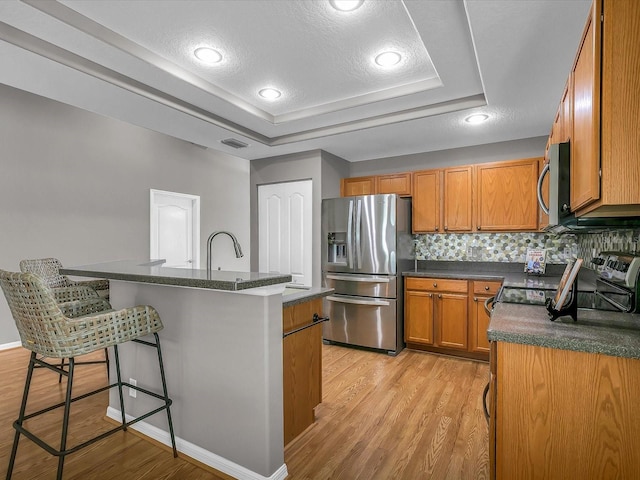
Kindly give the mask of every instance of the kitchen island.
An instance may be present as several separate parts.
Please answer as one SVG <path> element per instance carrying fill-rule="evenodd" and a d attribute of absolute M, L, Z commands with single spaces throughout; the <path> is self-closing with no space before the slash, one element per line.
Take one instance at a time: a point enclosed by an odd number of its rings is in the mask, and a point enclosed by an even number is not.
<path fill-rule="evenodd" d="M 109 278 L 111 303 L 115 309 L 142 304 L 151 305 L 158 310 L 164 325 L 160 335 L 170 397 L 173 401 L 172 412 L 178 451 L 238 479 L 283 479 L 288 475 L 284 459 L 283 404 L 283 301 L 289 296 L 294 304 L 304 300 L 305 291 L 283 295 L 289 275 L 165 268 L 159 261 L 123 261 L 67 268 L 61 272 L 68 275 Z M 138 386 L 152 390 L 160 390 L 160 380 L 154 351 L 131 342 L 119 347 L 123 379 L 135 379 Z M 157 414 L 138 424 L 141 432 L 165 444 L 169 443 L 166 418 Z M 125 409 L 134 416 L 153 408 L 155 400 L 125 395 Z M 119 421 L 120 414 L 117 393 L 112 393 L 107 415 Z M 305 294 L 316 298 L 324 295 L 324 289 L 314 289 Z"/>
<path fill-rule="evenodd" d="M 492 479 L 527 479 L 542 478 L 564 480 L 592 478 L 636 478 L 640 467 L 640 414 L 636 402 L 640 395 L 640 314 L 578 309 L 577 322 L 566 316 L 551 322 L 544 306 L 497 303 L 492 313 L 488 336 L 491 342 L 490 385 L 490 454 Z"/>

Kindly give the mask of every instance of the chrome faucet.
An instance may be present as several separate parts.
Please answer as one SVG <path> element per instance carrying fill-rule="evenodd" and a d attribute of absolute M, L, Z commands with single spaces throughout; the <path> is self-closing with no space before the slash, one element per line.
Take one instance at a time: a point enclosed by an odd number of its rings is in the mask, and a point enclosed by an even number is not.
<path fill-rule="evenodd" d="M 232 233 L 225 231 L 216 231 L 211 234 L 208 238 L 207 245 L 207 271 L 211 271 L 212 264 L 211 254 L 212 242 L 215 237 L 220 234 L 225 234 L 229 236 L 232 240 L 235 251 L 236 258 L 240 258 L 244 256 L 240 245 L 236 237 Z"/>

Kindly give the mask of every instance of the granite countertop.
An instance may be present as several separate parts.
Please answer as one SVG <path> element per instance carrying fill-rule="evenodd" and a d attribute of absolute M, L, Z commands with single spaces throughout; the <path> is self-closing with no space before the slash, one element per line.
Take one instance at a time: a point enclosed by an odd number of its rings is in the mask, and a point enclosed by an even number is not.
<path fill-rule="evenodd" d="M 283 296 L 283 307 L 288 307 L 310 301 L 327 296 L 334 292 L 334 288 L 316 287 L 308 289 L 303 289 L 286 287 Z"/>
<path fill-rule="evenodd" d="M 164 260 L 125 260 L 59 269 L 61 273 L 67 275 L 89 277 L 177 286 L 191 287 L 232 291 L 236 291 L 287 283 L 292 280 L 291 275 L 272 274 L 253 272 L 241 272 L 213 270 L 209 272 L 205 269 L 194 269 L 163 267 Z"/>
<path fill-rule="evenodd" d="M 566 265 L 548 265 L 545 275 L 539 276 L 524 273 L 524 263 L 490 262 L 477 262 L 427 261 L 420 264 L 418 270 L 401 272 L 404 277 L 446 278 L 472 280 L 502 281 L 504 286 L 522 288 L 556 289 Z M 583 267 L 578 274 L 578 287 L 580 291 L 594 291 L 596 273 Z"/>
<path fill-rule="evenodd" d="M 640 315 L 585 309 L 578 309 L 577 323 L 567 316 L 558 318 L 554 322 L 550 321 L 546 309 L 541 306 L 501 303 L 496 303 L 492 313 L 488 334 L 489 341 L 500 341 L 560 349 L 602 354 L 621 357 L 640 359 Z"/>

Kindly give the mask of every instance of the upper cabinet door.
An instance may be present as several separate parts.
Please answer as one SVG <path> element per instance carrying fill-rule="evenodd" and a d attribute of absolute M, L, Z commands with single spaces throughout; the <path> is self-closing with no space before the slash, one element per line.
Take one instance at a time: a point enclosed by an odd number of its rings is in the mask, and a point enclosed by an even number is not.
<path fill-rule="evenodd" d="M 600 197 L 600 122 L 599 118 L 600 110 L 600 89 L 601 15 L 600 0 L 595 0 L 588 18 L 584 34 L 577 56 L 572 73 L 573 111 L 573 125 L 571 139 L 571 190 L 570 194 L 571 202 L 571 210 L 575 211 L 590 204 Z"/>
<path fill-rule="evenodd" d="M 471 231 L 473 227 L 472 222 L 472 202 L 473 166 L 464 166 L 462 167 L 448 168 L 443 170 L 444 186 L 443 200 L 444 208 L 444 214 L 443 223 L 445 232 L 456 232 Z"/>
<path fill-rule="evenodd" d="M 341 197 L 350 196 L 367 195 L 376 193 L 375 188 L 375 176 L 368 176 L 366 177 L 354 177 L 341 179 Z"/>
<path fill-rule="evenodd" d="M 419 171 L 413 173 L 413 194 L 412 217 L 412 228 L 414 233 L 440 232 L 440 170 L 429 170 L 427 171 Z"/>
<path fill-rule="evenodd" d="M 532 158 L 523 160 L 476 165 L 477 189 L 477 229 L 492 231 L 537 231 L 538 225 L 537 182 L 540 158 Z"/>
<path fill-rule="evenodd" d="M 397 194 L 401 196 L 412 196 L 412 177 L 411 172 L 406 172 L 404 173 L 382 175 L 376 176 L 376 193 L 381 194 Z"/>

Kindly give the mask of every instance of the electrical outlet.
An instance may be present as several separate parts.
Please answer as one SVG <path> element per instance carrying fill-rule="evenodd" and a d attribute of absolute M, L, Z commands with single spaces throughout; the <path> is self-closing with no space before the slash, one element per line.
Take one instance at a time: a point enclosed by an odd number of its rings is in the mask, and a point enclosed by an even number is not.
<path fill-rule="evenodd" d="M 129 388 L 129 396 L 135 398 L 136 398 L 137 394 L 137 390 L 133 389 L 134 388 Z M 132 386 L 137 386 L 137 382 L 135 379 L 131 378 L 130 377 L 129 382 Z"/>

